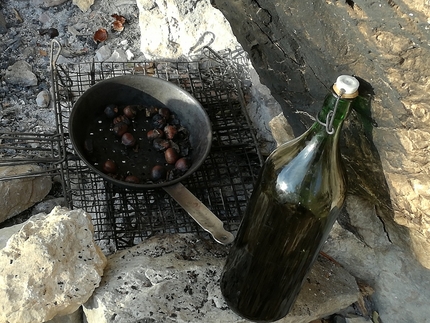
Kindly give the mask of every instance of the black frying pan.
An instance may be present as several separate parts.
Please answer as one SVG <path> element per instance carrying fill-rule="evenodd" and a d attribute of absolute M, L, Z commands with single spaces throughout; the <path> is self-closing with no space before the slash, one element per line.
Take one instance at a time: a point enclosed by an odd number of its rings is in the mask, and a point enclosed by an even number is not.
<path fill-rule="evenodd" d="M 69 120 L 69 132 L 73 147 L 81 159 L 95 172 L 106 180 L 120 186 L 132 189 L 146 189 L 163 188 L 197 221 L 202 228 L 211 233 L 215 240 L 223 244 L 231 243 L 233 239 L 232 234 L 224 230 L 222 222 L 183 186 L 180 182 L 199 168 L 207 156 L 211 147 L 212 133 L 210 120 L 200 103 L 187 92 L 172 83 L 158 78 L 140 75 L 128 75 L 107 79 L 99 82 L 84 92 L 75 104 L 71 112 Z M 172 180 L 159 182 L 146 181 L 144 177 L 149 174 L 154 162 L 154 153 L 144 140 L 138 140 L 146 135 L 147 126 L 143 112 L 139 112 L 137 117 L 132 126 L 134 134 L 138 142 L 134 149 L 125 148 L 112 132 L 111 120 L 108 120 L 104 113 L 105 106 L 112 104 L 120 106 L 137 105 L 167 107 L 176 115 L 181 124 L 189 133 L 188 137 L 190 148 L 188 155 L 191 161 L 191 165 L 187 172 Z M 130 183 L 107 174 L 102 171 L 102 162 L 107 159 L 114 159 L 123 173 L 130 173 L 138 175 L 144 179 L 139 183 Z M 89 137 L 91 142 L 91 154 L 88 150 Z"/>

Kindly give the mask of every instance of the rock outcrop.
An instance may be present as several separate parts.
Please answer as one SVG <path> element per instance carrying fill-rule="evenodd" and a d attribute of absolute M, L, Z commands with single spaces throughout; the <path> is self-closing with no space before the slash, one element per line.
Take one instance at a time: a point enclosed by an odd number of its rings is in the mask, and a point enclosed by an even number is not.
<path fill-rule="evenodd" d="M 204 46 L 209 46 L 215 50 L 234 49 L 239 45 L 232 33 L 230 26 L 222 14 L 222 13 L 212 8 L 208 0 L 202 1 L 193 1 L 169 0 L 165 1 L 155 0 L 137 0 L 139 11 L 139 22 L 141 33 L 141 50 L 148 59 L 163 57 L 171 59 L 200 54 Z M 211 17 L 207 20 L 203 17 Z"/>
<path fill-rule="evenodd" d="M 374 206 L 361 198 L 349 196 L 346 202 L 345 213 L 335 225 L 324 247 L 324 251 L 331 255 L 353 274 L 359 281 L 370 283 L 375 292 L 372 297 L 382 322 L 426 322 L 430 314 L 430 310 L 427 304 L 427 300 L 430 296 L 430 276 L 427 270 L 423 268 L 408 250 L 403 250 L 392 243 L 384 229 L 384 223 L 376 216 Z M 345 227 L 344 216 L 348 217 L 348 231 Z"/>
<path fill-rule="evenodd" d="M 428 103 L 430 71 L 427 66 L 430 58 L 429 6 L 421 1 L 389 1 L 371 2 L 362 0 L 352 1 L 312 1 L 292 0 L 280 2 L 270 1 L 241 0 L 237 1 L 213 0 L 214 6 L 223 12 L 242 47 L 250 54 L 250 58 L 261 79 L 281 105 L 286 116 L 296 136 L 304 130 L 304 125 L 309 125 L 320 106 L 329 85 L 333 83 L 339 74 L 355 74 L 362 79 L 361 94 L 370 99 L 361 111 L 356 111 L 350 120 L 357 119 L 346 135 L 347 148 L 343 150 L 349 166 L 349 177 L 352 193 L 365 197 L 376 205 L 392 241 L 398 245 L 408 245 L 422 264 L 430 269 L 430 176 L 428 162 L 430 134 L 428 125 L 430 113 Z M 369 117 L 375 118 L 378 127 L 373 123 Z"/>
<path fill-rule="evenodd" d="M 230 310 L 225 303 L 219 287 L 219 280 L 227 252 L 227 248 L 209 240 L 200 239 L 194 234 L 175 234 L 155 236 L 130 249 L 118 252 L 108 257 L 108 264 L 102 282 L 88 302 L 84 304 L 84 315 L 88 323 L 163 322 L 208 322 L 243 323 L 248 322 Z M 279 322 L 288 323 L 306 323 L 314 319 L 328 315 L 357 301 L 359 297 L 359 293 L 355 278 L 339 266 L 325 259 L 320 259 L 312 269 L 292 312 Z"/>
<path fill-rule="evenodd" d="M 99 284 L 106 262 L 106 258 L 94 242 L 93 235 L 93 228 L 90 216 L 82 210 L 69 210 L 65 208 L 57 207 L 49 214 L 43 214 L 35 215 L 26 222 L 19 231 L 11 236 L 4 248 L 0 250 L 0 299 L 2 299 L 0 306 L 0 322 L 23 323 L 45 322 L 55 317 L 73 313 L 88 299 Z"/>

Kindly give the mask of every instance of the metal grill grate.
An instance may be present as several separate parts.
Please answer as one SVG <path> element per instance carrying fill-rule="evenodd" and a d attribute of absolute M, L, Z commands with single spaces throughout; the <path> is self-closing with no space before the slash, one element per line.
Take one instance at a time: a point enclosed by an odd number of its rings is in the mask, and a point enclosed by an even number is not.
<path fill-rule="evenodd" d="M 90 171 L 86 166 L 74 153 L 68 134 L 68 117 L 74 103 L 87 89 L 100 80 L 116 76 L 130 74 L 143 74 L 161 78 L 174 83 L 192 94 L 204 107 L 212 123 L 213 129 L 213 141 L 210 154 L 198 171 L 182 183 L 215 214 L 223 221 L 227 230 L 235 232 L 245 208 L 262 162 L 253 133 L 244 110 L 244 97 L 237 74 L 239 65 L 234 65 L 241 57 L 232 58 L 232 53 L 219 54 L 207 49 L 205 55 L 191 62 L 92 63 L 85 63 L 65 65 L 52 63 L 56 113 L 59 131 L 63 138 L 66 154 L 63 164 L 63 176 L 66 196 L 71 208 L 83 208 L 93 216 L 96 238 L 103 247 L 114 250 L 121 249 L 134 245 L 146 237 L 160 233 L 189 232 L 205 233 L 188 215 L 164 190 L 135 191 L 114 186 Z"/>
<path fill-rule="evenodd" d="M 62 147 L 62 137 L 57 133 L 50 134 L 26 133 L 0 132 L 0 167 L 10 166 L 35 164 L 40 166 L 39 170 L 30 174 L 10 172 L 9 175 L 0 177 L 0 181 L 4 181 L 28 177 L 29 175 L 34 176 L 52 176 L 61 174 L 61 164 L 64 157 L 64 153 Z"/>

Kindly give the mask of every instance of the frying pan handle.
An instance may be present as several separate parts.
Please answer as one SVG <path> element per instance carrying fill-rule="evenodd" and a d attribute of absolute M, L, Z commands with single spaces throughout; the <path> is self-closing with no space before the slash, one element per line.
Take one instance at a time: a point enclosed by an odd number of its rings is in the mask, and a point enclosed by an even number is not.
<path fill-rule="evenodd" d="M 172 198 L 176 200 L 181 207 L 185 209 L 188 213 L 203 229 L 211 234 L 215 241 L 221 244 L 225 245 L 233 242 L 234 238 L 233 234 L 227 231 L 223 227 L 223 222 L 214 214 L 183 185 L 178 183 L 173 185 L 164 187 L 163 188 Z"/>

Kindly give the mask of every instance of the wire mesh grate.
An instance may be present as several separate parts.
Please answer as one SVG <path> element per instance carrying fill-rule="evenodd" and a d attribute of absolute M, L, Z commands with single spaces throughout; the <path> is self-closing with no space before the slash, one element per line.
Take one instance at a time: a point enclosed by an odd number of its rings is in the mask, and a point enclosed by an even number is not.
<path fill-rule="evenodd" d="M 230 231 L 236 231 L 249 198 L 260 167 L 262 158 L 259 153 L 253 132 L 245 113 L 243 89 L 236 73 L 241 73 L 240 66 L 234 64 L 243 57 L 239 55 L 233 60 L 231 51 L 221 54 L 208 50 L 206 55 L 189 62 L 170 61 L 166 62 L 104 63 L 52 64 L 52 74 L 55 110 L 58 134 L 49 135 L 19 134 L 0 134 L 0 142 L 8 152 L 31 147 L 38 152 L 34 156 L 31 149 L 27 150 L 25 162 L 33 160 L 48 165 L 46 168 L 61 174 L 65 196 L 70 208 L 82 208 L 92 215 L 95 232 L 95 238 L 106 251 L 114 251 L 134 245 L 147 237 L 161 233 L 185 233 L 192 232 L 205 233 L 186 212 L 162 189 L 136 191 L 116 186 L 104 180 L 88 168 L 75 153 L 68 135 L 68 119 L 74 104 L 83 93 L 97 82 L 111 77 L 130 74 L 142 74 L 160 78 L 172 82 L 190 93 L 202 104 L 212 123 L 213 139 L 211 151 L 201 167 L 182 183 L 217 216 L 224 222 L 224 227 Z M 11 163 L 17 163 L 16 159 Z"/>
<path fill-rule="evenodd" d="M 0 132 L 0 167 L 24 165 L 38 165 L 37 169 L 29 168 L 23 173 L 19 171 L 14 171 L 10 170 L 0 176 L 0 181 L 5 181 L 28 177 L 30 171 L 32 177 L 41 176 L 53 176 L 61 174 L 61 165 L 64 158 L 64 154 L 62 142 L 62 137 L 57 133 L 50 134 L 28 133 Z"/>

